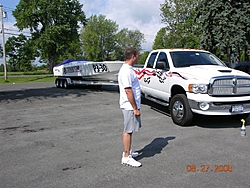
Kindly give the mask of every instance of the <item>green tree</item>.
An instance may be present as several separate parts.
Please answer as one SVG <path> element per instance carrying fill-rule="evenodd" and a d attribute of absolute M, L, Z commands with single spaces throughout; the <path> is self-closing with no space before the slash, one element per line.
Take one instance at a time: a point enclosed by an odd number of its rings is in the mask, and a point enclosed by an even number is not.
<path fill-rule="evenodd" d="M 27 39 L 23 34 L 20 34 L 18 37 L 14 36 L 10 37 L 6 42 L 5 48 L 6 54 L 9 58 L 8 63 L 11 68 L 12 71 L 28 71 L 32 70 L 32 61 L 35 60 L 35 57 L 37 53 L 32 46 L 32 41 Z"/>
<path fill-rule="evenodd" d="M 49 70 L 52 71 L 54 65 L 60 62 L 59 61 L 60 57 L 68 55 L 77 56 L 80 52 L 80 48 L 69 48 L 75 44 L 79 44 L 78 23 L 85 24 L 86 21 L 84 12 L 82 10 L 82 5 L 76 0 L 20 0 L 16 8 L 13 12 L 13 15 L 16 19 L 16 26 L 21 30 L 28 28 L 31 32 L 33 41 L 35 41 L 35 45 L 32 46 L 38 49 L 40 53 L 41 58 L 48 61 L 49 65 Z"/>
<path fill-rule="evenodd" d="M 144 36 L 139 30 L 129 30 L 126 28 L 118 32 L 118 25 L 112 20 L 108 19 L 103 15 L 92 15 L 88 20 L 87 25 L 82 28 L 80 38 L 81 40 L 85 58 L 95 61 L 116 60 L 124 60 L 124 53 L 125 49 L 129 47 L 133 47 L 141 51 L 141 44 L 145 41 Z"/>
<path fill-rule="evenodd" d="M 144 53 L 140 54 L 138 62 L 138 64 L 140 64 L 144 65 L 148 56 L 150 52 L 146 51 Z"/>
<path fill-rule="evenodd" d="M 205 48 L 222 57 L 226 55 L 227 62 L 230 62 L 231 54 L 235 54 L 238 58 L 238 62 L 240 59 L 241 50 L 245 56 L 244 60 L 249 60 L 250 50 L 250 28 L 250 2 L 247 0 L 240 0 L 236 1 L 230 0 L 223 0 L 219 1 L 215 0 L 203 0 L 201 4 L 199 5 L 197 15 L 198 21 L 202 24 L 203 32 L 201 36 L 201 42 Z"/>
<path fill-rule="evenodd" d="M 153 44 L 153 49 L 158 49 L 169 48 L 169 44 L 170 44 L 167 40 L 167 36 L 166 32 L 167 32 L 166 28 L 162 28 L 158 31 Z"/>
<path fill-rule="evenodd" d="M 162 46 L 164 47 L 183 48 L 181 47 L 189 48 L 195 48 L 199 47 L 199 39 L 200 29 L 199 25 L 196 21 L 195 23 L 196 8 L 198 5 L 200 0 L 165 0 L 165 4 L 161 4 L 160 10 L 162 11 L 161 15 L 162 19 L 162 22 L 166 24 L 166 27 L 159 31 L 155 40 L 154 44 L 154 48 L 158 47 L 158 45 L 162 45 L 160 41 L 162 38 L 165 44 Z M 164 37 L 164 32 L 167 34 Z"/>
<path fill-rule="evenodd" d="M 115 51 L 113 54 L 113 59 L 118 60 L 124 60 L 124 53 L 127 48 L 131 47 L 135 48 L 139 51 L 143 50 L 142 49 L 141 46 L 144 41 L 145 43 L 145 39 L 144 34 L 143 34 L 138 30 L 129 30 L 128 28 L 124 28 L 116 34 L 116 42 Z"/>
<path fill-rule="evenodd" d="M 87 24 L 82 28 L 80 36 L 84 53 L 84 57 L 87 59 L 95 61 L 99 61 L 110 60 L 110 53 L 114 51 L 115 43 L 115 36 L 118 29 L 118 25 L 113 21 L 108 19 L 103 15 L 92 15 L 88 20 Z"/>

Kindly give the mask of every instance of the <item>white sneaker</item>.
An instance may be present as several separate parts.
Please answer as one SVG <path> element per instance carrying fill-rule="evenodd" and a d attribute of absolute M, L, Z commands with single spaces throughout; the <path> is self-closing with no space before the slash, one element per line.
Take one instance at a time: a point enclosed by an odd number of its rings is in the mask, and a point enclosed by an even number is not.
<path fill-rule="evenodd" d="M 138 167 L 142 166 L 141 163 L 132 158 L 132 156 L 130 155 L 127 157 L 122 157 L 121 164 L 134 167 Z"/>

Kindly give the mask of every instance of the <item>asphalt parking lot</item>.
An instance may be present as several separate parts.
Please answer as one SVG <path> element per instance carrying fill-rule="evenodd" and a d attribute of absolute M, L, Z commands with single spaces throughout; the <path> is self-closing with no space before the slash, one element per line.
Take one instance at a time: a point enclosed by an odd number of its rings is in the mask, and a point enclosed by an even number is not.
<path fill-rule="evenodd" d="M 146 188 L 157 187 L 186 188 L 205 187 L 233 187 L 244 188 L 250 186 L 250 118 L 246 119 L 247 131 L 247 137 L 240 137 L 240 121 L 232 120 L 228 117 L 206 116 L 197 116 L 193 126 L 183 127 L 173 124 L 168 112 L 161 106 L 149 102 L 143 99 L 141 109 L 142 129 L 133 135 L 133 149 L 139 151 L 140 155 L 137 159 L 142 163 L 142 167 L 138 168 L 127 167 L 120 164 L 122 150 L 121 139 L 122 123 L 122 114 L 118 105 L 119 94 L 117 86 L 106 86 L 99 90 L 89 87 L 84 87 L 65 90 L 66 89 L 55 88 L 54 83 L 29 83 L 25 84 L 0 84 L 0 188 L 43 188 L 56 187 L 65 188 L 69 187 L 88 188 L 97 188 L 142 187 Z"/>

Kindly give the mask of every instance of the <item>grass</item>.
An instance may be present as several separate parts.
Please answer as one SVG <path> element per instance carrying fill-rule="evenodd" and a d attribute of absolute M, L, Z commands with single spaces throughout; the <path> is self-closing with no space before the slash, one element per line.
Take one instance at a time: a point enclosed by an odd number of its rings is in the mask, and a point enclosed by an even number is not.
<path fill-rule="evenodd" d="M 0 72 L 0 84 L 8 84 L 19 83 L 36 82 L 54 82 L 55 80 L 55 76 L 54 78 L 53 74 L 46 70 L 36 70 L 38 71 L 28 72 L 7 72 L 7 80 L 4 79 L 4 72 Z"/>
<path fill-rule="evenodd" d="M 7 75 L 10 76 L 15 76 L 30 75 L 39 75 L 54 74 L 49 72 L 50 71 L 42 70 L 36 70 L 38 71 L 28 72 L 7 72 Z M 0 76 L 4 76 L 4 72 L 0 72 Z"/>
<path fill-rule="evenodd" d="M 51 76 L 28 76 L 26 77 L 16 77 L 18 78 L 9 77 L 6 81 L 4 78 L 0 78 L 0 84 L 8 84 L 19 83 L 36 82 L 53 82 L 55 81 L 55 77 Z"/>

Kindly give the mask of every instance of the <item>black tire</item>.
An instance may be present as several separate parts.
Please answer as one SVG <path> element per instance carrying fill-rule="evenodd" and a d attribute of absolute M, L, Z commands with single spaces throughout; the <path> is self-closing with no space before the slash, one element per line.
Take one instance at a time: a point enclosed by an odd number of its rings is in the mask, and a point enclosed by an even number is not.
<path fill-rule="evenodd" d="M 244 114 L 231 115 L 230 118 L 236 120 L 247 119 L 248 118 L 250 114 L 248 113 Z"/>
<path fill-rule="evenodd" d="M 56 87 L 59 88 L 60 86 L 60 82 L 58 78 L 56 78 L 55 83 Z"/>
<path fill-rule="evenodd" d="M 67 80 L 64 80 L 63 83 L 63 88 L 68 89 L 69 86 Z"/>
<path fill-rule="evenodd" d="M 178 125 L 185 126 L 189 125 L 192 123 L 193 119 L 193 114 L 190 108 L 187 98 L 184 94 L 177 94 L 171 99 L 170 104 L 170 111 L 171 117 L 174 123 Z"/>
<path fill-rule="evenodd" d="M 62 88 L 63 88 L 63 82 L 64 82 L 61 78 L 59 82 L 59 87 Z"/>

